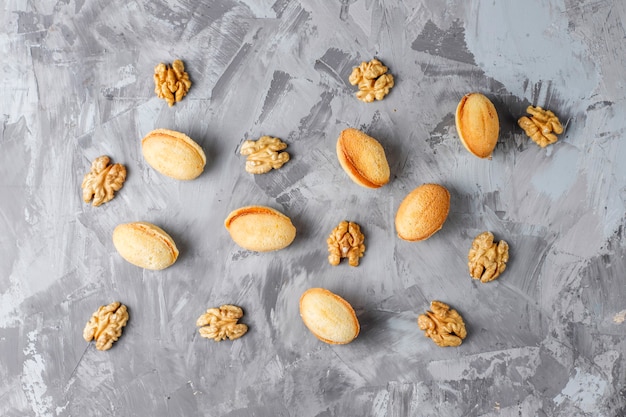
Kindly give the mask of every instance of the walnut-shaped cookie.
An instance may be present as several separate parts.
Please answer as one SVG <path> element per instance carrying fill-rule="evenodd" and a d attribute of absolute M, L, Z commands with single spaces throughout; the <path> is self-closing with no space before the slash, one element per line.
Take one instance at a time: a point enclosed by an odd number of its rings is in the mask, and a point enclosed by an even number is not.
<path fill-rule="evenodd" d="M 93 161 L 90 172 L 85 175 L 81 186 L 83 193 L 83 200 L 88 204 L 91 200 L 93 206 L 98 206 L 109 201 L 114 198 L 114 193 L 122 188 L 126 177 L 126 168 L 122 165 L 118 163 L 114 164 L 110 164 L 110 158 L 107 156 L 100 156 Z"/>
<path fill-rule="evenodd" d="M 435 344 L 442 347 L 455 346 L 459 346 L 465 338 L 467 334 L 464 321 L 458 312 L 445 303 L 438 301 L 431 301 L 431 311 L 427 311 L 425 314 L 419 315 L 417 320 L 419 328 L 425 332 L 425 336 L 431 338 Z"/>
<path fill-rule="evenodd" d="M 196 325 L 200 327 L 199 332 L 202 337 L 209 338 L 217 342 L 227 339 L 234 340 L 239 338 L 247 332 L 248 326 L 237 321 L 243 316 L 243 311 L 240 307 L 232 305 L 223 305 L 218 308 L 210 308 L 202 315 L 197 320 Z"/>
<path fill-rule="evenodd" d="M 328 259 L 330 264 L 334 266 L 339 265 L 342 258 L 348 258 L 349 265 L 355 267 L 359 265 L 359 258 L 363 257 L 365 249 L 364 240 L 364 236 L 361 232 L 360 227 L 357 223 L 345 221 L 342 221 L 331 233 L 327 240 L 329 254 Z"/>
<path fill-rule="evenodd" d="M 113 343 L 118 340 L 122 333 L 122 328 L 126 325 L 129 318 L 127 307 L 119 302 L 114 302 L 106 306 L 102 306 L 94 313 L 89 321 L 86 325 L 83 331 L 83 337 L 88 343 L 92 340 L 96 340 L 96 349 L 103 351 L 111 348 Z"/>

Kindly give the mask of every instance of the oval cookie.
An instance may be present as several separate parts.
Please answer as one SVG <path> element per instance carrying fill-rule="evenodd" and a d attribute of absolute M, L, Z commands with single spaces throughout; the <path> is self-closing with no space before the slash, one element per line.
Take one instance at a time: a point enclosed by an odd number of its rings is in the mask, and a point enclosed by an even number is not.
<path fill-rule="evenodd" d="M 305 325 L 317 338 L 326 343 L 333 344 L 347 344 L 354 340 L 358 335 L 360 330 L 360 326 L 355 313 L 351 305 L 344 299 L 328 290 L 321 288 L 311 288 L 302 294 L 299 305 L 301 317 Z"/>
<path fill-rule="evenodd" d="M 455 121 L 458 135 L 462 143 L 469 152 L 480 158 L 490 158 L 499 136 L 499 121 L 496 109 L 492 102 L 485 96 L 479 93 L 471 93 L 464 96 L 459 103 L 456 110 Z"/>
<path fill-rule="evenodd" d="M 353 128 L 349 128 L 342 131 L 337 141 L 336 150 L 339 162 L 343 169 L 354 182 L 366 188 L 379 188 L 388 183 L 390 176 L 390 170 L 383 147 L 377 140 L 358 130 Z"/>
<path fill-rule="evenodd" d="M 262 252 L 274 251 L 285 248 L 291 244 L 295 238 L 296 234 L 296 230 L 289 217 L 272 208 L 263 206 L 246 206 L 233 211 L 228 216 L 224 223 L 232 238 L 238 245 L 245 249 L 253 251 Z"/>
<path fill-rule="evenodd" d="M 164 269 L 172 265 L 177 259 L 179 252 L 172 238 L 162 229 L 148 222 L 132 222 L 134 223 L 120 224 L 114 229 L 113 236 L 113 244 L 120 255 L 128 262 L 139 267 L 152 270 L 159 270 Z"/>
<path fill-rule="evenodd" d="M 189 180 L 197 178 L 203 171 L 206 164 L 206 157 L 202 148 L 194 141 L 186 135 L 180 132 L 166 129 L 158 129 L 148 133 L 142 140 L 142 151 L 144 158 L 149 165 L 157 171 L 166 176 L 180 180 Z"/>
<path fill-rule="evenodd" d="M 404 240 L 411 241 L 416 241 L 425 240 L 441 229 L 448 215 L 450 206 L 450 194 L 446 188 L 437 184 L 423 184 L 415 189 L 407 195 L 401 203 L 397 211 L 395 221 L 396 230 L 399 237 Z"/>

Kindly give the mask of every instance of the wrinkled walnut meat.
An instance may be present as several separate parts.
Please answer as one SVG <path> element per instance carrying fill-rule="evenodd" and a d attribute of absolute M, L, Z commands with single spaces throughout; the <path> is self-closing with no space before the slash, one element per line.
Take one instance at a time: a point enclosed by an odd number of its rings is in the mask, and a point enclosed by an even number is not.
<path fill-rule="evenodd" d="M 371 102 L 375 100 L 382 100 L 390 91 L 394 84 L 394 77 L 386 72 L 389 70 L 378 59 L 373 59 L 369 62 L 362 62 L 359 66 L 354 68 L 349 78 L 349 82 L 353 85 L 358 85 L 359 90 L 356 94 L 357 98 L 365 102 Z"/>
<path fill-rule="evenodd" d="M 465 325 L 462 318 L 456 310 L 452 309 L 445 303 L 438 301 L 431 301 L 431 311 L 428 311 L 424 314 L 418 316 L 418 325 L 421 330 L 425 331 L 425 336 L 431 338 L 437 345 L 442 347 L 451 346 L 459 346 L 467 335 Z"/>
<path fill-rule="evenodd" d="M 278 138 L 267 136 L 262 136 L 259 140 L 255 141 L 249 140 L 244 141 L 240 149 L 240 153 L 247 156 L 246 165 L 245 167 L 246 171 L 252 174 L 263 174 L 269 172 L 270 170 L 279 168 L 291 158 L 287 152 L 280 152 L 288 146 Z"/>
<path fill-rule="evenodd" d="M 84 329 L 83 334 L 85 341 L 89 342 L 92 340 L 96 340 L 96 349 L 103 351 L 111 348 L 113 343 L 118 340 L 122 333 L 122 328 L 126 325 L 129 318 L 127 307 L 119 302 L 114 302 L 106 306 L 102 306 L 94 313 Z"/>
<path fill-rule="evenodd" d="M 530 117 L 524 116 L 519 119 L 518 124 L 532 140 L 542 147 L 555 143 L 558 140 L 556 134 L 560 134 L 563 132 L 563 128 L 557 117 L 552 111 L 543 109 L 539 107 L 528 106 L 527 111 L 531 116 Z"/>
<path fill-rule="evenodd" d="M 198 318 L 196 325 L 200 327 L 199 332 L 202 337 L 213 339 L 218 342 L 227 338 L 231 340 L 237 339 L 244 335 L 248 329 L 247 325 L 243 324 L 238 324 L 237 321 L 243 316 L 243 312 L 240 307 L 232 305 L 223 305 L 218 308 L 209 308 L 206 313 Z"/>
<path fill-rule="evenodd" d="M 154 72 L 155 92 L 159 98 L 165 99 L 170 107 L 181 100 L 187 93 L 191 86 L 191 82 L 188 75 L 185 71 L 183 62 L 180 60 L 175 60 L 171 66 L 161 63 L 156 66 Z"/>
<path fill-rule="evenodd" d="M 342 221 L 331 233 L 327 240 L 329 254 L 328 259 L 331 265 L 335 266 L 339 264 L 342 258 L 348 258 L 349 266 L 359 266 L 359 258 L 363 256 L 365 249 L 364 240 L 364 236 L 361 232 L 359 225 L 355 223 L 346 221 Z"/>
<path fill-rule="evenodd" d="M 488 231 L 480 234 L 474 239 L 473 243 L 468 255 L 468 265 L 470 274 L 474 279 L 478 279 L 484 283 L 494 280 L 506 269 L 506 264 L 509 258 L 509 247 L 506 241 L 502 240 L 498 243 L 494 243 L 494 235 Z"/>
<path fill-rule="evenodd" d="M 83 199 L 87 204 L 93 199 L 92 206 L 98 206 L 113 199 L 115 192 L 121 189 L 126 178 L 126 170 L 124 166 L 118 163 L 110 166 L 110 160 L 108 156 L 100 156 L 93 161 L 90 172 L 85 175 L 81 187 L 83 190 Z"/>

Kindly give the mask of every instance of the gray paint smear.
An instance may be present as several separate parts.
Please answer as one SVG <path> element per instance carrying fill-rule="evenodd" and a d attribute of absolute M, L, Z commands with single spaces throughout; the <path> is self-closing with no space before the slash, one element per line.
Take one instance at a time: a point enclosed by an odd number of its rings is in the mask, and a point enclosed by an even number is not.
<path fill-rule="evenodd" d="M 626 324 L 618 319 L 624 311 L 626 164 L 624 74 L 626 5 L 620 2 L 538 1 L 510 4 L 474 0 L 381 2 L 377 0 L 335 1 L 316 5 L 301 1 L 114 2 L 105 6 L 91 0 L 3 5 L 0 21 L 4 27 L 0 109 L 0 327 L 0 414 L 8 416 L 140 415 L 231 416 L 521 416 L 625 415 Z M 234 245 L 222 223 L 230 211 L 248 204 L 268 205 L 287 213 L 298 230 L 290 247 L 274 253 L 252 253 Z M 360 336 L 348 346 L 325 345 L 310 334 L 299 317 L 298 297 L 310 287 L 326 287 L 352 303 L 361 324 Z M 187 132 L 207 153 L 206 171 L 195 181 L 180 182 L 161 176 L 143 161 L 140 139 L 156 127 Z M 424 182 L 439 182 L 451 191 L 451 211 L 442 229 L 428 241 L 408 243 L 397 238 L 393 222 L 397 207 L 408 192 Z M 181 255 L 172 268 L 146 272 L 123 261 L 112 246 L 111 232 L 118 223 L 147 220 L 164 228 L 175 240 Z M 377 138 L 384 147 L 392 172 L 391 183 L 375 191 L 359 187 L 348 178 L 337 161 L 335 147 L 340 131 L 355 126 Z M 457 138 L 453 114 L 462 95 L 479 91 L 494 101 L 500 120 L 500 138 L 491 160 L 479 160 L 468 153 Z M 464 316 L 469 334 L 461 347 L 441 349 L 424 337 L 415 320 L 435 298 L 449 303 Z M 503 276 L 484 285 L 468 277 L 467 254 L 473 238 L 485 229 L 511 244 L 510 261 Z M 128 179 L 113 201 L 96 208 L 82 202 L 80 184 L 93 159 L 104 154 L 127 166 Z M 111 351 L 101 353 L 82 339 L 83 326 L 97 307 L 117 299 L 128 305 L 131 319 Z M 205 309 L 227 303 L 241 305 L 249 332 L 239 340 L 216 343 L 200 337 L 194 322 Z M 396 86 L 382 102 L 358 102 L 347 79 L 354 65 L 378 56 L 396 78 Z M 258 177 L 245 173 L 240 143 L 267 134 L 286 140 L 291 160 L 278 170 Z M 358 268 L 328 265 L 326 240 L 332 229 L 343 219 L 359 222 L 366 237 L 366 252 Z M 526 137 L 515 123 L 530 104 L 551 108 L 567 126 L 558 143 L 542 150 Z M 185 99 L 171 108 L 153 94 L 153 66 L 182 58 L 194 84 Z"/>

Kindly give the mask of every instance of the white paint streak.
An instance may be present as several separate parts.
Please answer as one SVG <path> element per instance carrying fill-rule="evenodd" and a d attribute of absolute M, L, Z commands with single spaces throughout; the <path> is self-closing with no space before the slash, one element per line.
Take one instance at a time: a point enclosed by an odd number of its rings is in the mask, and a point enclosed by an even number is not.
<path fill-rule="evenodd" d="M 458 381 L 466 379 L 473 379 L 480 378 L 493 373 L 493 368 L 502 363 L 509 365 L 513 363 L 518 359 L 522 359 L 528 369 L 526 372 L 534 373 L 539 363 L 539 348 L 531 347 L 525 347 L 506 350 L 482 353 L 465 357 L 460 359 L 436 361 L 430 362 L 427 367 L 428 372 L 437 380 L 449 381 L 451 380 Z"/>
<path fill-rule="evenodd" d="M 21 305 L 25 299 L 24 293 L 21 280 L 20 280 L 11 275 L 10 281 L 10 285 L 6 292 L 0 294 L 0 327 L 6 328 L 9 327 L 15 327 L 22 322 L 20 317 L 16 310 L 17 306 Z"/>
<path fill-rule="evenodd" d="M 372 411 L 374 417 L 385 417 L 387 414 L 388 404 L 389 398 L 389 394 L 388 390 L 380 390 L 376 395 L 373 401 L 373 407 Z"/>
<path fill-rule="evenodd" d="M 38 335 L 38 330 L 33 330 L 27 334 L 28 343 L 23 351 L 26 358 L 23 363 L 23 370 L 21 379 L 23 391 L 33 410 L 37 416 L 53 416 L 53 401 L 51 397 L 47 395 L 48 388 L 44 379 L 44 374 L 46 367 L 45 362 L 35 347 Z"/>
<path fill-rule="evenodd" d="M 577 367 L 573 378 L 571 378 L 561 392 L 554 399 L 555 404 L 560 405 L 567 400 L 572 402 L 583 411 L 587 413 L 592 413 L 596 412 L 600 401 L 605 393 L 607 386 L 607 382 L 598 376 L 590 374 Z"/>

